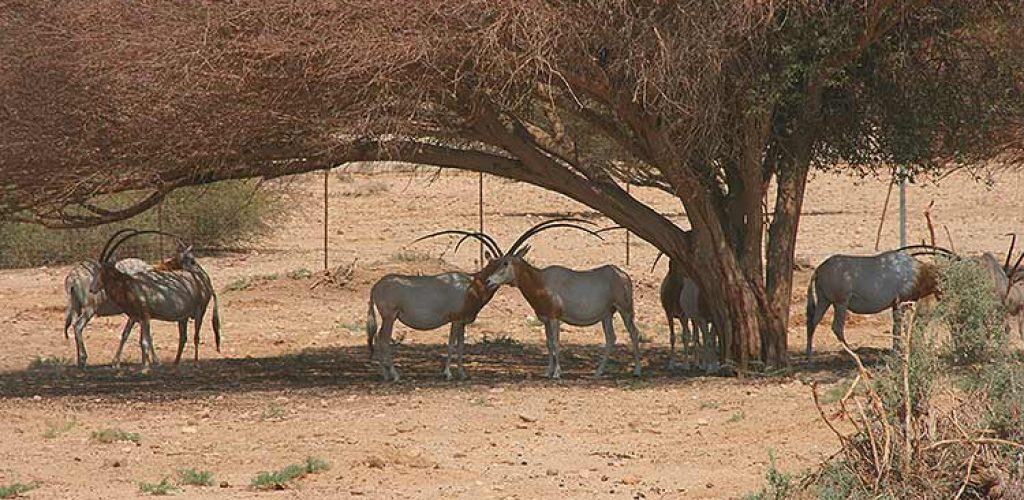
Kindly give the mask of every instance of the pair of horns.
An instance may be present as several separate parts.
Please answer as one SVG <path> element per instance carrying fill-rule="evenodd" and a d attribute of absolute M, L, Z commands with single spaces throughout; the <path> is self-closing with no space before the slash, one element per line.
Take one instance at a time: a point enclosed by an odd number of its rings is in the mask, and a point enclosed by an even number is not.
<path fill-rule="evenodd" d="M 931 255 L 940 255 L 951 258 L 955 260 L 961 260 L 961 256 L 950 250 L 945 248 L 932 245 L 918 244 L 920 245 L 910 245 L 899 248 L 894 251 L 898 252 L 909 251 L 912 256 Z"/>
<path fill-rule="evenodd" d="M 180 249 L 184 249 L 188 247 L 179 236 L 166 232 L 154 230 L 141 230 L 126 228 L 114 233 L 107 241 L 100 254 L 99 261 L 101 264 L 108 261 L 114 254 L 119 246 L 128 240 L 136 236 L 147 234 L 160 234 L 174 238 Z"/>
<path fill-rule="evenodd" d="M 564 217 L 544 221 L 533 226 L 524 232 L 519 237 L 507 251 L 503 251 L 493 237 L 482 232 L 474 232 L 459 230 L 445 230 L 429 234 L 416 239 L 411 243 L 415 243 L 430 238 L 443 235 L 463 235 L 455 247 L 456 252 L 463 242 L 469 238 L 478 239 L 494 256 L 502 256 L 511 255 L 521 248 L 527 240 L 545 230 L 557 228 L 570 228 L 583 231 L 603 240 L 599 233 L 603 230 L 594 231 L 578 224 L 595 224 L 590 221 L 577 218 Z"/>

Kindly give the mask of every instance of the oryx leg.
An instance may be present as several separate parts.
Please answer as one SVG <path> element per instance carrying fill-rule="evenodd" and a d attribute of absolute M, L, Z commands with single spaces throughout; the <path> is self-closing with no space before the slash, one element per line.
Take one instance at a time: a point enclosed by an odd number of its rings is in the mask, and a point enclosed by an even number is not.
<path fill-rule="evenodd" d="M 711 331 L 711 326 L 705 320 L 693 320 L 695 330 L 699 331 L 703 341 L 703 346 L 701 350 L 703 359 L 701 362 L 701 366 L 706 373 L 716 373 L 720 368 L 718 352 L 717 332 Z"/>
<path fill-rule="evenodd" d="M 832 324 L 832 329 L 838 340 L 843 343 L 846 344 L 844 331 L 848 305 L 844 303 L 836 303 L 834 306 L 834 316 Z"/>
<path fill-rule="evenodd" d="M 667 315 L 670 340 L 670 351 L 667 368 L 670 372 L 676 368 L 675 358 L 676 336 L 674 325 L 674 319 L 671 315 Z M 683 348 L 683 354 L 684 360 L 686 355 L 686 347 L 684 341 Z"/>
<path fill-rule="evenodd" d="M 465 335 L 466 324 L 460 323 L 458 334 L 458 366 L 460 379 L 465 380 L 468 378 L 467 374 L 464 368 Z"/>
<path fill-rule="evenodd" d="M 831 305 L 831 303 L 819 296 L 813 310 L 809 310 L 806 320 L 807 343 L 806 346 L 806 359 L 809 364 L 811 362 L 811 358 L 813 346 L 813 337 L 816 329 L 822 320 L 825 313 Z"/>
<path fill-rule="evenodd" d="M 150 367 L 150 363 L 154 365 L 158 363 L 152 344 L 150 322 L 148 316 L 143 318 L 140 324 L 140 341 L 142 353 L 143 353 L 142 364 L 143 371 L 148 371 Z M 146 355 L 147 352 L 151 354 L 148 358 Z"/>
<path fill-rule="evenodd" d="M 194 366 L 198 366 L 199 354 L 199 350 L 201 326 L 204 319 L 205 307 L 201 310 L 198 310 L 195 315 L 193 338 L 194 350 L 194 360 L 193 362 Z"/>
<path fill-rule="evenodd" d="M 624 311 L 620 310 L 619 313 L 627 330 L 629 333 L 633 352 L 634 364 L 633 375 L 637 377 L 641 376 L 642 372 L 642 362 L 639 342 L 640 338 L 640 334 L 635 324 L 632 311 Z"/>
<path fill-rule="evenodd" d="M 458 322 L 453 321 L 450 326 L 450 329 L 447 346 L 447 354 L 443 374 L 446 380 L 452 380 L 453 378 L 451 371 L 452 360 L 455 355 L 455 345 L 458 340 Z"/>
<path fill-rule="evenodd" d="M 77 366 L 83 370 L 86 366 L 88 357 L 84 341 L 84 329 L 93 315 L 93 311 L 87 308 L 81 312 L 74 322 L 74 331 L 76 346 L 76 352 Z"/>
<path fill-rule="evenodd" d="M 179 341 L 176 358 L 175 357 L 174 365 L 177 366 L 183 353 L 183 349 L 187 343 L 187 326 L 188 322 L 187 319 L 182 321 L 178 321 Z"/>
<path fill-rule="evenodd" d="M 121 333 L 119 345 L 115 354 L 112 364 L 115 369 L 120 368 L 121 360 L 124 346 L 130 337 L 130 335 L 135 323 L 134 319 L 129 317 Z"/>
<path fill-rule="evenodd" d="M 552 379 L 560 379 L 561 375 L 561 371 L 559 357 L 559 339 L 560 321 L 557 319 L 544 319 L 545 331 L 548 348 L 548 358 L 549 360 L 547 372 L 547 376 Z"/>
<path fill-rule="evenodd" d="M 616 341 L 616 337 L 614 332 L 613 319 L 611 313 L 602 320 L 602 326 L 605 336 L 605 344 L 599 364 L 595 372 L 595 377 L 599 377 L 603 376 L 610 354 L 614 348 Z"/>
<path fill-rule="evenodd" d="M 398 382 L 400 377 L 398 371 L 394 368 L 392 337 L 393 328 L 395 323 L 396 315 L 383 316 L 380 329 L 377 334 L 377 339 L 379 362 L 385 381 L 391 381 Z"/>
<path fill-rule="evenodd" d="M 689 319 L 684 316 L 680 318 L 681 330 L 681 339 L 683 343 L 683 364 L 682 368 L 686 370 L 690 369 L 691 365 L 691 359 L 696 358 L 698 365 L 700 361 L 700 343 L 697 337 L 698 333 L 691 328 Z"/>

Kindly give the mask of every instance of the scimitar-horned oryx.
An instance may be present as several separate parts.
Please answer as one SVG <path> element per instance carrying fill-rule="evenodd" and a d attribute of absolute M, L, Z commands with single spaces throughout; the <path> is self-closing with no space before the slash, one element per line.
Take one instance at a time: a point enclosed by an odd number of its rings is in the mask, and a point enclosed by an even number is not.
<path fill-rule="evenodd" d="M 458 369 L 460 378 L 466 378 L 463 360 L 465 333 L 466 325 L 473 323 L 481 309 L 491 300 L 496 289 L 486 287 L 485 278 L 496 269 L 497 263 L 491 256 L 500 254 L 500 249 L 494 239 L 485 233 L 454 230 L 446 230 L 427 235 L 417 239 L 413 243 L 429 238 L 444 235 L 461 235 L 465 238 L 477 238 L 487 249 L 488 263 L 477 273 L 449 272 L 436 275 L 420 276 L 389 274 L 383 277 L 374 284 L 370 293 L 366 325 L 367 341 L 371 359 L 376 355 L 385 380 L 398 381 L 400 376 L 394 365 L 391 341 L 394 324 L 396 320 L 408 327 L 420 331 L 436 329 L 450 323 L 446 362 L 443 373 L 447 380 L 452 380 L 451 366 L 456 343 L 458 347 Z M 382 315 L 379 330 L 375 311 Z M 375 349 L 375 338 L 380 349 Z"/>
<path fill-rule="evenodd" d="M 641 357 L 639 347 L 639 333 L 634 323 L 634 310 L 632 282 L 628 275 L 616 266 L 608 265 L 584 271 L 577 271 L 561 266 L 551 266 L 540 269 L 533 266 L 523 259 L 531 247 L 524 244 L 528 239 L 545 230 L 563 226 L 555 221 L 546 221 L 534 226 L 522 234 L 507 252 L 503 253 L 497 262 L 497 268 L 486 283 L 492 287 L 509 284 L 518 288 L 537 316 L 544 324 L 549 353 L 548 358 L 547 376 L 555 379 L 560 378 L 559 345 L 560 323 L 564 322 L 577 326 L 589 326 L 601 322 L 605 335 L 605 347 L 594 376 L 603 376 L 609 356 L 615 345 L 613 318 L 615 312 L 619 313 L 630 335 L 634 357 L 634 375 L 641 376 Z M 600 238 L 597 233 L 576 225 L 564 225 L 585 231 Z"/>
<path fill-rule="evenodd" d="M 179 363 L 187 338 L 188 319 L 194 319 L 194 362 L 198 363 L 198 353 L 201 325 L 211 298 L 214 303 L 212 321 L 217 352 L 220 351 L 221 338 L 218 300 L 208 275 L 191 254 L 191 247 L 187 246 L 175 235 L 158 231 L 146 231 L 132 230 L 116 241 L 118 233 L 109 239 L 99 255 L 100 269 L 90 288 L 94 292 L 101 290 L 131 319 L 140 323 L 143 347 L 143 367 L 148 368 L 151 356 L 153 364 L 159 362 L 152 347 L 150 323 L 152 319 L 177 322 L 179 329 L 179 343 L 174 365 Z M 163 234 L 177 239 L 181 251 L 177 262 L 130 275 L 117 269 L 113 257 L 118 247 L 130 238 L 145 234 Z"/>
<path fill-rule="evenodd" d="M 900 303 L 913 302 L 938 292 L 938 268 L 933 264 L 920 261 L 914 257 L 922 255 L 940 255 L 953 258 L 959 258 L 952 252 L 942 248 L 925 245 L 913 245 L 871 256 L 832 255 L 816 268 L 808 286 L 806 311 L 807 331 L 807 361 L 811 360 L 814 332 L 829 307 L 834 305 L 833 331 L 840 341 L 845 342 L 844 327 L 848 311 L 860 314 L 875 314 L 889 308 L 893 310 L 893 346 L 898 349 L 901 324 Z"/>
<path fill-rule="evenodd" d="M 713 329 L 710 312 L 704 298 L 700 293 L 698 284 L 690 278 L 675 260 L 669 258 L 669 268 L 661 283 L 660 292 L 660 301 L 668 322 L 670 341 L 670 349 L 668 369 L 673 370 L 677 368 L 688 369 L 690 365 L 691 352 L 697 356 L 699 368 L 709 373 L 719 371 L 719 362 L 717 336 Z M 674 323 L 675 319 L 679 320 L 682 326 L 681 338 L 683 363 L 680 367 L 675 361 L 676 332 Z M 659 252 L 651 268 L 653 270 L 663 253 Z"/>

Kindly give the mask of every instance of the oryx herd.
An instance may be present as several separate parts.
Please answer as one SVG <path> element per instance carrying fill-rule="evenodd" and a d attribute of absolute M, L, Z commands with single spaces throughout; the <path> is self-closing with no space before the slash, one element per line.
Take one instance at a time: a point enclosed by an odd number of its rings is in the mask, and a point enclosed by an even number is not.
<path fill-rule="evenodd" d="M 415 330 L 431 330 L 450 325 L 443 376 L 453 380 L 452 362 L 457 361 L 457 377 L 467 378 L 463 360 L 466 329 L 503 285 L 517 288 L 544 326 L 548 357 L 546 376 L 560 379 L 560 325 L 590 326 L 600 323 L 606 340 L 594 376 L 603 376 L 616 340 L 612 316 L 618 313 L 631 339 L 634 376 L 641 376 L 640 331 L 636 328 L 632 279 L 621 269 L 611 264 L 583 271 L 561 266 L 535 267 L 526 260 L 530 238 L 551 229 L 574 229 L 601 238 L 591 221 L 565 217 L 546 220 L 524 231 L 506 251 L 487 233 L 447 229 L 417 238 L 413 243 L 444 235 L 460 236 L 456 250 L 468 239 L 478 240 L 485 249 L 486 264 L 475 273 L 451 272 L 434 275 L 385 275 L 374 284 L 369 295 L 366 329 L 368 347 L 385 380 L 398 381 L 400 376 L 394 364 L 392 334 L 396 321 Z M 152 342 L 150 320 L 178 322 L 179 342 L 174 365 L 178 365 L 187 340 L 188 320 L 193 320 L 194 361 L 198 361 L 201 325 L 209 303 L 213 301 L 212 323 L 218 352 L 220 348 L 220 321 L 217 296 L 208 274 L 193 256 L 192 248 L 173 235 L 159 231 L 124 229 L 113 234 L 104 245 L 97 262 L 87 261 L 72 268 L 65 281 L 67 304 L 64 334 L 73 326 L 78 367 L 88 364 L 83 331 L 92 316 L 127 316 L 113 364 L 119 367 L 122 351 L 136 322 L 141 326 L 140 344 L 143 369 L 158 361 Z M 847 313 L 874 314 L 890 308 L 893 312 L 894 349 L 899 347 L 900 304 L 941 294 L 937 264 L 918 258 L 924 256 L 960 259 L 954 252 L 931 245 L 914 245 L 871 256 L 832 255 L 818 266 L 808 284 L 806 315 L 807 361 L 811 359 L 814 331 L 830 306 L 835 310 L 831 330 L 843 342 Z M 698 368 L 707 372 L 718 371 L 722 348 L 712 325 L 709 306 L 696 281 L 687 276 L 678 262 L 671 259 L 660 289 L 660 301 L 668 323 L 670 346 L 668 369 L 689 368 L 695 355 Z M 974 258 L 990 276 L 993 290 L 1010 320 L 1015 317 L 1018 331 L 1024 340 L 1024 273 L 1017 273 L 1024 253 L 1012 264 L 1016 235 L 1002 264 L 991 252 Z M 175 255 L 154 265 L 135 258 L 114 259 L 117 249 L 130 239 L 147 233 L 173 236 L 179 245 Z M 681 322 L 682 364 L 676 363 L 676 319 Z"/>

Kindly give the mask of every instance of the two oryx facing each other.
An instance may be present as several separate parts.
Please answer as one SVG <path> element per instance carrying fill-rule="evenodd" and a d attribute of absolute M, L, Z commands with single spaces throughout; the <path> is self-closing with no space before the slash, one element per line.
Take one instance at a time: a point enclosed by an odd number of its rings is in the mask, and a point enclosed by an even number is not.
<path fill-rule="evenodd" d="M 581 226 L 592 222 L 571 218 L 556 218 L 537 224 L 521 234 L 507 251 L 503 251 L 494 239 L 485 233 L 454 230 L 441 231 L 424 236 L 415 241 L 443 235 L 462 235 L 456 249 L 468 238 L 478 239 L 486 248 L 487 265 L 475 273 L 450 272 L 432 276 L 387 275 L 379 280 L 371 290 L 367 323 L 367 333 L 371 356 L 376 354 L 385 379 L 397 381 L 400 377 L 394 365 L 390 338 L 396 320 L 415 330 L 429 330 L 451 323 L 444 375 L 450 379 L 453 350 L 457 346 L 460 377 L 466 376 L 462 365 L 466 325 L 470 324 L 503 284 L 518 288 L 544 326 L 548 350 L 547 376 L 556 379 L 562 377 L 559 356 L 560 324 L 564 322 L 577 326 L 590 326 L 600 322 L 605 332 L 605 347 L 594 376 L 602 376 L 616 340 L 613 325 L 613 315 L 618 312 L 630 335 L 634 356 L 634 375 L 641 375 L 640 334 L 635 325 L 632 283 L 628 275 L 616 266 L 608 265 L 580 272 L 563 266 L 534 267 L 524 259 L 530 248 L 526 241 L 545 230 L 563 228 L 580 230 L 599 238 L 597 232 Z M 378 329 L 374 310 L 380 313 L 383 321 Z"/>
<path fill-rule="evenodd" d="M 214 302 L 213 325 L 217 350 L 220 350 L 220 321 L 217 298 L 208 275 L 195 259 L 191 248 L 174 235 L 157 231 L 146 231 L 123 229 L 113 234 L 107 241 L 100 254 L 98 262 L 83 262 L 73 268 L 65 280 L 68 303 L 65 320 L 65 337 L 70 326 L 74 325 L 78 367 L 85 368 L 87 361 L 83 330 L 93 316 L 111 316 L 126 314 L 127 319 L 113 363 L 115 367 L 119 366 L 123 348 L 135 324 L 141 324 L 140 344 L 143 368 L 159 362 L 153 347 L 150 326 L 150 319 L 177 322 L 179 327 L 179 342 L 175 364 L 179 363 L 187 338 L 187 321 L 195 318 L 194 336 L 195 351 L 194 360 L 198 362 L 198 351 L 200 326 L 211 298 Z M 178 254 L 155 265 L 133 258 L 115 261 L 114 256 L 118 247 L 131 238 L 146 234 L 162 234 L 174 237 L 178 244 Z"/>
<path fill-rule="evenodd" d="M 874 314 L 892 308 L 893 320 L 893 349 L 900 347 L 901 317 L 900 304 L 907 302 L 915 302 L 929 296 L 940 296 L 939 270 L 936 264 L 919 260 L 919 256 L 927 255 L 960 260 L 960 256 L 949 250 L 929 245 L 913 245 L 871 256 L 832 255 L 816 268 L 808 286 L 806 312 L 807 343 L 806 348 L 807 362 L 811 360 L 814 332 L 829 307 L 834 307 L 832 329 L 838 340 L 845 343 L 844 331 L 847 313 Z M 1018 318 L 1018 327 L 1024 340 L 1024 283 L 1017 280 L 1017 272 L 1024 254 L 1011 267 L 1010 263 L 1016 240 L 1014 236 L 1004 264 L 1000 265 L 998 260 L 989 252 L 973 258 L 990 276 L 993 291 L 1005 307 L 1007 314 Z"/>

